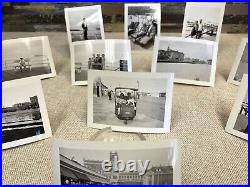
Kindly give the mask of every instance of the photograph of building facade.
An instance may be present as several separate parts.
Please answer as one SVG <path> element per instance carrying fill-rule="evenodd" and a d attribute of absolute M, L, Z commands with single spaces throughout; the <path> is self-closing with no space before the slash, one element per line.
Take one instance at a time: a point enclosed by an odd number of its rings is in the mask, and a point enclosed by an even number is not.
<path fill-rule="evenodd" d="M 51 76 L 52 72 L 51 61 L 50 56 L 48 50 L 50 50 L 47 42 L 45 38 L 41 37 L 35 38 L 28 38 L 8 40 L 3 41 L 2 44 L 3 49 L 2 50 L 3 55 L 2 56 L 2 81 L 8 81 L 28 77 L 34 76 L 43 75 Z"/>
<path fill-rule="evenodd" d="M 78 42 L 73 44 L 74 52 L 73 56 L 74 70 L 72 73 L 74 74 L 74 81 L 76 82 L 83 81 L 87 81 L 88 76 L 87 75 L 89 69 L 98 70 L 121 71 L 132 71 L 131 58 L 131 49 L 129 40 L 91 40 L 84 42 Z"/>
<path fill-rule="evenodd" d="M 151 165 L 147 168 L 146 172 L 142 176 L 139 172 L 119 171 L 112 170 L 108 172 L 102 170 L 102 164 L 103 160 L 96 160 L 88 159 L 84 158 L 84 152 L 82 152 L 82 156 L 71 156 L 73 157 L 64 156 L 68 153 L 64 154 L 60 153 L 60 172 L 61 184 L 67 184 L 65 185 L 76 184 L 139 184 L 137 185 L 144 184 L 173 184 L 173 167 L 170 165 L 162 163 L 162 164 Z M 122 158 L 118 151 L 112 151 L 108 152 L 106 151 L 102 151 L 106 154 L 102 156 L 106 158 L 112 163 L 113 163 L 117 160 L 123 159 Z M 63 152 L 71 151 L 63 149 Z M 152 163 L 157 162 L 151 160 Z M 156 152 L 158 151 L 156 148 Z"/>
<path fill-rule="evenodd" d="M 155 54 L 156 64 L 152 64 L 152 70 L 158 72 L 175 72 L 175 79 L 183 79 L 193 81 L 197 81 L 210 82 L 211 78 L 214 55 L 217 52 L 213 43 L 209 43 L 197 42 L 193 39 L 183 39 L 183 40 L 176 38 L 168 38 L 164 37 L 166 38 L 161 38 L 157 39 L 158 44 L 155 45 L 155 49 L 156 53 Z"/>
<path fill-rule="evenodd" d="M 93 85 L 93 123 L 111 125 L 111 126 L 134 127 L 157 128 L 163 128 L 164 126 L 165 111 L 166 97 L 167 88 L 168 84 L 166 79 L 148 78 L 119 77 L 113 76 L 99 76 L 95 77 Z"/>
<path fill-rule="evenodd" d="M 155 36 L 159 35 L 160 31 L 159 27 L 161 18 L 161 11 L 160 4 L 147 4 L 143 5 L 131 4 L 125 4 L 125 8 L 127 12 L 125 23 L 127 22 L 127 25 L 125 25 L 127 31 L 126 36 L 127 34 L 126 38 L 130 39 L 133 44 L 134 47 L 134 45 L 138 45 L 143 48 L 147 48 L 153 45 L 155 37 Z"/>

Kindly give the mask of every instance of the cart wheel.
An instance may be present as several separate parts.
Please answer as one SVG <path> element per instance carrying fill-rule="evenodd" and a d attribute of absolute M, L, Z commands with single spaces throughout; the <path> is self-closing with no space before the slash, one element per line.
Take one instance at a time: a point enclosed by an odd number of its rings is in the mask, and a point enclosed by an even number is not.
<path fill-rule="evenodd" d="M 126 120 L 125 120 L 124 123 L 126 126 L 128 121 Z"/>

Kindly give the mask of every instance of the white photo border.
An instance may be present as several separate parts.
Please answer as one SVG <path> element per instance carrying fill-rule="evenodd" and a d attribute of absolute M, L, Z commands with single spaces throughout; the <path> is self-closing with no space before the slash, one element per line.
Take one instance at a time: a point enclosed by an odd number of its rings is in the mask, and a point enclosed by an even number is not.
<path fill-rule="evenodd" d="M 144 133 L 168 133 L 170 132 L 171 120 L 172 100 L 173 94 L 173 88 L 174 74 L 172 73 L 154 73 L 144 72 L 146 73 L 140 72 L 118 72 L 120 73 L 115 72 L 105 71 L 93 70 L 89 70 L 88 73 L 89 82 L 88 91 L 88 96 L 87 115 L 87 122 L 88 126 L 93 128 L 102 129 L 110 126 L 113 131 L 127 132 Z M 93 78 L 98 75 L 105 75 L 116 77 L 119 79 L 119 77 L 127 78 L 131 77 L 135 78 L 138 77 L 143 78 L 141 77 L 150 78 L 156 78 L 166 80 L 167 84 L 166 94 L 165 107 L 164 124 L 162 128 L 157 128 L 135 127 L 122 127 L 113 125 L 94 123 L 93 120 Z"/>
<path fill-rule="evenodd" d="M 125 39 L 129 39 L 128 36 L 128 9 L 130 6 L 135 7 L 151 6 L 156 8 L 158 12 L 159 16 L 158 14 L 157 23 L 157 35 L 155 36 L 160 36 L 161 32 L 161 4 L 159 3 L 125 3 L 124 6 L 124 37 Z"/>
<path fill-rule="evenodd" d="M 121 142 L 112 142 L 90 141 L 73 141 L 58 139 L 54 139 L 53 142 L 52 152 L 53 172 L 53 184 L 61 184 L 60 173 L 60 148 L 76 149 L 81 150 L 87 149 L 87 150 L 91 149 L 106 150 L 116 149 L 123 150 L 136 150 L 140 149 L 143 150 L 157 148 L 161 149 L 159 148 L 165 149 L 163 148 L 173 147 L 174 149 L 173 164 L 173 184 L 177 184 L 175 185 L 181 184 L 181 153 L 180 140 L 174 139 L 170 139 L 166 141 L 151 142 L 147 141 L 143 141 Z"/>
<path fill-rule="evenodd" d="M 80 45 L 92 45 L 92 43 L 97 43 L 104 42 L 102 43 L 111 42 L 122 42 L 126 45 L 127 45 L 128 59 L 128 72 L 132 72 L 132 65 L 131 48 L 131 44 L 129 40 L 121 39 L 106 39 L 104 40 L 94 40 L 80 41 L 72 43 L 71 50 L 71 81 L 72 85 L 77 86 L 81 85 L 86 86 L 88 85 L 88 80 L 84 81 L 75 81 L 75 46 Z M 102 71 L 104 71 L 103 69 Z"/>
<path fill-rule="evenodd" d="M 174 81 L 175 83 L 188 84 L 202 86 L 207 86 L 214 87 L 215 82 L 216 66 L 217 62 L 218 44 L 219 43 L 211 41 L 203 40 L 199 40 L 190 38 L 172 37 L 156 37 L 154 45 L 153 54 L 153 59 L 151 68 L 151 72 L 157 72 L 157 61 L 159 46 L 160 41 L 178 41 L 183 42 L 200 43 L 205 45 L 209 45 L 213 46 L 213 52 L 212 63 L 211 68 L 210 79 L 208 82 L 204 81 L 198 81 L 194 80 L 182 79 L 175 78 Z"/>
<path fill-rule="evenodd" d="M 244 98 L 248 96 L 248 75 L 246 74 L 244 74 L 243 77 L 242 81 L 241 81 L 237 96 L 234 104 L 232 109 L 227 123 L 225 129 L 225 131 L 229 133 L 244 139 L 247 140 L 248 140 L 248 134 L 241 132 L 237 130 L 233 129 L 235 125 L 239 111 L 241 107 L 242 103 L 244 100 Z"/>
<path fill-rule="evenodd" d="M 48 55 L 49 64 L 51 69 L 51 73 L 38 75 L 32 76 L 21 78 L 16 79 L 7 81 L 3 81 L 5 82 L 9 82 L 20 79 L 33 78 L 37 77 L 41 79 L 51 78 L 56 76 L 56 72 L 53 58 L 50 45 L 48 36 L 39 36 L 37 37 L 33 37 L 21 38 L 5 40 L 2 41 L 2 47 L 3 47 L 5 43 L 15 43 L 25 41 L 29 42 L 33 40 L 40 40 L 42 41 L 43 53 L 44 54 Z"/>
<path fill-rule="evenodd" d="M 100 25 L 101 37 L 103 39 L 105 39 L 104 26 L 103 21 L 102 10 L 101 5 L 93 5 L 89 6 L 75 7 L 70 8 L 66 8 L 64 9 L 65 15 L 66 28 L 67 32 L 68 39 L 70 50 L 71 48 L 72 43 L 75 43 L 73 42 L 72 41 L 71 33 L 70 31 L 69 14 L 72 12 L 84 11 L 86 9 L 90 9 L 94 10 L 92 11 L 97 10 L 99 14 Z"/>
<path fill-rule="evenodd" d="M 25 90 L 25 85 L 33 85 L 33 88 L 36 89 L 39 105 L 43 123 L 44 133 L 39 135 L 26 138 L 9 142 L 5 143 L 2 144 L 2 150 L 15 147 L 31 143 L 52 137 L 52 133 L 49 120 L 48 114 L 47 110 L 44 96 L 42 87 L 41 80 L 37 78 L 24 78 L 26 79 L 21 79 L 12 81 L 10 82 L 2 83 L 3 90 L 5 89 L 12 88 L 23 85 Z"/>
<path fill-rule="evenodd" d="M 220 6 L 221 8 L 220 16 L 219 19 L 219 23 L 217 31 L 216 38 L 215 42 L 219 42 L 223 21 L 224 16 L 225 8 L 226 3 L 222 3 L 216 2 L 213 3 L 209 2 L 186 2 L 186 4 L 184 16 L 182 32 L 182 37 L 185 38 L 185 30 L 187 26 L 187 18 L 188 10 L 194 6 L 203 6 L 209 9 L 211 7 Z"/>
<path fill-rule="evenodd" d="M 238 49 L 237 54 L 236 56 L 230 72 L 227 82 L 232 83 L 230 84 L 240 85 L 240 82 L 235 80 L 234 79 L 235 75 L 240 64 L 240 62 L 244 52 L 245 46 L 248 45 L 248 38 L 242 38 L 240 45 Z"/>

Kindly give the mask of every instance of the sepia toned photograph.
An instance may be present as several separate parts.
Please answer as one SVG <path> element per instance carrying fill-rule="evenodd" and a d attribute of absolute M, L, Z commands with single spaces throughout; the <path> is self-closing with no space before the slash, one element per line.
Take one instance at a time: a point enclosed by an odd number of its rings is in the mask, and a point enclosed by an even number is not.
<path fill-rule="evenodd" d="M 137 73 L 98 71 L 93 70 L 89 71 L 88 102 L 88 124 L 90 127 L 102 129 L 106 127 L 111 127 L 113 131 L 135 132 L 152 133 L 163 133 L 170 132 L 170 124 L 174 74 L 160 73 L 156 74 L 152 73 Z"/>
<path fill-rule="evenodd" d="M 132 72 L 131 53 L 130 40 L 110 39 L 108 40 L 92 40 L 81 42 L 76 42 L 72 44 L 72 48 L 73 48 L 71 56 L 71 67 L 72 85 L 87 85 L 88 75 L 88 69 L 97 70 L 120 71 L 127 71 Z"/>
<path fill-rule="evenodd" d="M 219 38 L 221 31 L 224 14 L 225 6 L 226 3 L 194 2 L 187 2 L 186 5 L 184 19 L 183 25 L 182 36 L 186 38 L 191 38 L 205 40 L 214 41 L 219 42 Z"/>
<path fill-rule="evenodd" d="M 37 78 L 27 78 L 25 79 L 17 80 L 7 83 L 3 83 L 2 102 L 2 148 L 5 149 L 33 142 L 47 138 L 52 136 L 45 102 L 42 89 L 41 81 Z"/>
<path fill-rule="evenodd" d="M 127 184 L 148 185 L 167 184 L 172 185 L 181 183 L 180 150 L 177 140 L 174 139 L 163 142 L 158 142 L 152 143 L 145 141 L 136 141 L 127 143 L 103 142 L 93 142 L 87 141 L 83 142 L 59 140 L 55 140 L 53 146 L 54 176 L 54 184 L 69 185 L 83 185 L 98 184 L 103 185 L 107 184 L 120 185 Z"/>
<path fill-rule="evenodd" d="M 96 5 L 92 6 L 86 6 L 82 7 L 66 8 L 64 9 L 65 13 L 65 18 L 66 24 L 69 43 L 71 45 L 72 42 L 89 40 L 93 40 L 104 39 L 104 31 L 102 13 L 101 6 L 99 5 Z"/>
<path fill-rule="evenodd" d="M 241 41 L 235 60 L 228 78 L 228 82 L 237 85 L 239 85 L 243 77 L 243 74 L 248 74 L 248 38 L 243 38 Z"/>
<path fill-rule="evenodd" d="M 55 77 L 56 73 L 54 64 L 51 52 L 49 41 L 47 36 L 42 36 L 40 37 L 22 38 L 6 40 L 2 41 L 2 82 L 29 77 L 38 77 L 42 79 L 46 78 Z"/>
<path fill-rule="evenodd" d="M 234 104 L 227 123 L 225 130 L 229 133 L 244 139 L 248 140 L 248 75 L 246 74 L 244 74 L 242 79 L 236 100 Z"/>
<path fill-rule="evenodd" d="M 175 37 L 157 37 L 155 42 L 154 49 L 154 54 L 153 61 L 151 69 L 152 72 L 166 72 L 175 74 L 175 82 L 177 83 L 190 84 L 204 86 L 214 86 L 216 65 L 217 58 L 218 44 L 215 42 L 200 40 L 191 39 Z"/>
<path fill-rule="evenodd" d="M 145 4 L 141 3 L 143 4 L 125 4 L 125 18 L 124 23 L 125 39 L 129 39 L 130 40 L 132 45 L 132 49 L 147 49 L 153 46 L 154 41 L 156 36 L 160 36 L 161 18 L 161 5 L 156 3 L 156 4 L 153 3 L 149 4 Z"/>

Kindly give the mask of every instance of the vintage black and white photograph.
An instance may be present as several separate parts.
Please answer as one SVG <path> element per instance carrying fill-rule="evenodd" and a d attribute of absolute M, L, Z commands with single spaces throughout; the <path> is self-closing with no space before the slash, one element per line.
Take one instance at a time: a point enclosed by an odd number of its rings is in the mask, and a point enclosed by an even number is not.
<path fill-rule="evenodd" d="M 154 133 L 163 133 L 170 132 L 170 124 L 172 100 L 173 84 L 174 75 L 170 73 L 144 73 L 114 72 L 93 70 L 89 71 L 88 102 L 88 126 L 101 129 L 106 127 L 110 127 L 115 131 L 135 132 Z"/>
<path fill-rule="evenodd" d="M 243 38 L 241 41 L 235 60 L 228 78 L 228 82 L 233 83 L 231 84 L 239 85 L 243 77 L 243 74 L 248 74 L 248 38 Z"/>
<path fill-rule="evenodd" d="M 78 41 L 93 40 L 104 39 L 104 31 L 102 13 L 101 6 L 99 5 L 96 5 L 92 6 L 77 7 L 69 8 L 65 8 L 65 18 L 66 24 L 69 43 L 71 45 L 72 42 Z"/>
<path fill-rule="evenodd" d="M 225 130 L 229 133 L 242 138 L 248 140 L 248 75 L 246 74 L 244 74 L 242 79 L 236 100 L 234 104 L 227 123 Z"/>
<path fill-rule="evenodd" d="M 209 41 L 175 37 L 157 37 L 155 42 L 154 49 L 154 54 L 151 72 L 166 72 L 175 74 L 175 82 L 180 83 L 197 85 L 206 86 L 214 86 L 216 66 L 218 46 L 216 42 Z"/>
<path fill-rule="evenodd" d="M 161 20 L 161 5 L 156 3 L 146 4 L 140 3 L 142 4 L 125 4 L 125 18 L 124 23 L 125 39 L 129 39 L 131 41 L 132 45 L 132 49 L 141 49 L 145 48 L 147 49 L 153 46 L 154 41 L 156 36 L 160 36 Z"/>
<path fill-rule="evenodd" d="M 109 40 L 92 40 L 81 42 L 76 42 L 72 44 L 73 48 L 71 56 L 71 67 L 72 85 L 87 85 L 88 75 L 88 69 L 97 70 L 122 71 L 132 71 L 131 54 L 130 40 L 111 39 Z"/>
<path fill-rule="evenodd" d="M 109 184 L 118 185 L 127 184 L 148 185 L 167 184 L 172 185 L 181 183 L 180 152 L 177 140 L 171 139 L 164 142 L 158 142 L 152 143 L 145 141 L 136 141 L 127 143 L 101 142 L 91 142 L 87 141 L 83 142 L 56 140 L 55 139 L 53 147 L 54 173 L 54 184 L 69 185 Z"/>
<path fill-rule="evenodd" d="M 22 38 L 6 40 L 2 41 L 2 82 L 29 77 L 34 77 L 36 76 L 42 79 L 56 76 L 56 72 L 51 52 L 49 41 L 47 36 L 43 36 L 39 37 Z"/>
<path fill-rule="evenodd" d="M 219 3 L 191 2 L 187 2 L 185 12 L 183 25 L 182 36 L 186 38 L 192 38 L 219 42 L 219 38 L 221 31 L 224 14 L 225 6 L 226 3 Z"/>
<path fill-rule="evenodd" d="M 52 136 L 45 102 L 43 94 L 41 82 L 39 78 L 27 78 L 25 79 L 15 80 L 7 83 L 3 83 L 2 102 L 2 145 L 3 149 L 5 149 L 33 142 L 47 138 Z"/>

